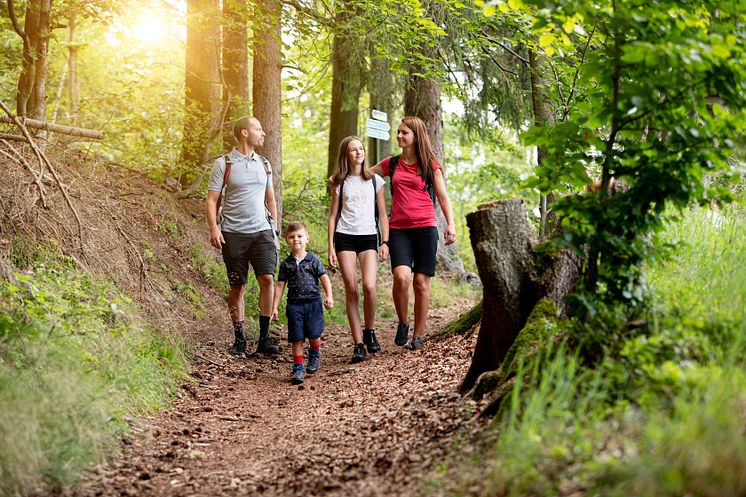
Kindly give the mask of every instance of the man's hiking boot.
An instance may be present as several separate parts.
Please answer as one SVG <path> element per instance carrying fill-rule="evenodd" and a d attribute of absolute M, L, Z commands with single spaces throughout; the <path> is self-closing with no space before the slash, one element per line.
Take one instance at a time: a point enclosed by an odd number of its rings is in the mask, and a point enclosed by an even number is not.
<path fill-rule="evenodd" d="M 422 337 L 416 336 L 414 337 L 413 337 L 410 344 L 410 348 L 413 350 L 419 350 L 425 347 L 425 343 Z"/>
<path fill-rule="evenodd" d="M 278 354 L 279 350 L 278 346 L 273 343 L 270 338 L 268 332 L 266 335 L 260 336 L 257 347 L 256 353 L 269 355 L 273 355 Z"/>
<path fill-rule="evenodd" d="M 381 348 L 375 334 L 375 330 L 371 329 L 364 329 L 363 332 L 363 341 L 367 348 L 367 353 L 376 353 L 380 352 Z"/>
<path fill-rule="evenodd" d="M 309 351 L 308 359 L 307 374 L 313 374 L 319 370 L 320 366 L 320 350 L 314 351 Z"/>
<path fill-rule="evenodd" d="M 360 344 L 355 345 L 351 361 L 353 364 L 358 363 L 363 361 L 366 355 L 366 351 L 365 347 L 363 343 L 358 343 Z"/>
<path fill-rule="evenodd" d="M 240 356 L 245 355 L 246 351 L 247 344 L 245 338 L 243 330 L 238 330 L 234 329 L 234 333 L 235 337 L 233 345 L 229 348 L 228 352 L 233 355 Z"/>
<path fill-rule="evenodd" d="M 294 364 L 292 369 L 291 384 L 295 385 L 302 384 L 304 381 L 305 376 L 304 367 L 302 364 Z"/>
<path fill-rule="evenodd" d="M 395 344 L 398 346 L 402 346 L 406 345 L 408 339 L 409 331 L 409 325 L 404 323 L 399 323 L 397 329 L 395 339 Z"/>

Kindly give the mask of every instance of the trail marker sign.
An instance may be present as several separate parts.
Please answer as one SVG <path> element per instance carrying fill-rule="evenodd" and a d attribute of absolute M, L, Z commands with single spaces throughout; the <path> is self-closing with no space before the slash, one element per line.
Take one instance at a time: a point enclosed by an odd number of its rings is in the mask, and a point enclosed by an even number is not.
<path fill-rule="evenodd" d="M 367 120 L 367 136 L 380 140 L 386 141 L 390 140 L 390 130 L 391 128 L 387 120 L 387 113 L 378 110 L 372 109 L 371 114 L 372 118 Z"/>

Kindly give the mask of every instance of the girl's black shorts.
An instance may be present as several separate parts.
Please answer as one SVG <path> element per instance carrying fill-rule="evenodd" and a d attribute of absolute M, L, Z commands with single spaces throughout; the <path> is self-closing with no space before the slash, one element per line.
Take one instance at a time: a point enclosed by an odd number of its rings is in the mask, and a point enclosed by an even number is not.
<path fill-rule="evenodd" d="M 378 251 L 378 238 L 376 234 L 368 235 L 353 235 L 337 232 L 334 233 L 334 247 L 336 252 L 351 251 L 358 253 L 370 250 Z"/>

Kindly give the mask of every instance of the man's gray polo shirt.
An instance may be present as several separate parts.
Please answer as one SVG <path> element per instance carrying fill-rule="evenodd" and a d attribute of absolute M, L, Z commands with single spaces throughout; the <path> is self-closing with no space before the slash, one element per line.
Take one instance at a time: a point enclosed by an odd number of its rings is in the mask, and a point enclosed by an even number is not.
<path fill-rule="evenodd" d="M 232 162 L 232 166 L 226 191 L 222 200 L 223 205 L 222 214 L 223 221 L 220 227 L 222 231 L 241 234 L 249 234 L 271 229 L 266 217 L 265 198 L 267 188 L 272 188 L 271 168 L 268 176 L 261 158 L 255 151 L 249 158 L 234 149 L 228 154 Z M 216 160 L 211 173 L 208 190 L 219 192 L 222 187 L 225 168 L 225 159 L 221 157 Z"/>

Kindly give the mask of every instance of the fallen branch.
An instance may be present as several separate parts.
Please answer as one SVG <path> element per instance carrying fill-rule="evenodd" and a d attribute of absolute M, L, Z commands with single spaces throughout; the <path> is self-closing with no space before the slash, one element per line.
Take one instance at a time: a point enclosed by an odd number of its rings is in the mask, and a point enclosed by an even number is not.
<path fill-rule="evenodd" d="M 43 168 L 45 164 L 50 170 L 67 204 L 73 213 L 78 225 L 79 239 L 81 252 L 84 252 L 83 239 L 83 227 L 81 219 L 60 179 L 51 163 L 48 159 L 38 147 L 31 136 L 26 127 L 17 116 L 13 115 L 4 103 L 0 100 L 0 107 L 20 130 L 26 138 L 36 155 L 40 163 L 41 168 L 39 174 L 43 177 Z"/>
<path fill-rule="evenodd" d="M 85 128 L 55 124 L 44 121 L 37 120 L 24 117 L 13 116 L 6 110 L 10 117 L 0 116 L 0 122 L 11 124 L 17 124 L 16 119 L 20 121 L 26 128 L 38 129 L 65 135 L 73 136 L 95 140 L 101 140 L 105 137 L 101 131 Z"/>
<path fill-rule="evenodd" d="M 20 135 L 11 134 L 5 133 L 0 133 L 0 139 L 4 140 L 15 141 L 25 142 L 28 143 L 28 141 L 24 136 Z"/>
<path fill-rule="evenodd" d="M 149 277 L 145 268 L 145 263 L 139 251 L 131 239 L 127 234 L 119 225 L 115 220 L 114 224 L 118 230 L 132 248 L 140 262 L 140 277 L 139 279 L 140 293 L 143 293 L 145 280 Z"/>
<path fill-rule="evenodd" d="M 46 201 L 45 191 L 40 179 L 36 174 L 30 165 L 20 153 L 14 148 L 0 135 L 0 142 L 14 152 L 15 157 L 4 150 L 0 149 L 0 153 L 4 155 L 9 159 L 14 160 L 22 165 L 30 172 L 34 179 L 34 182 L 38 187 L 42 204 L 44 209 L 48 208 Z"/>

